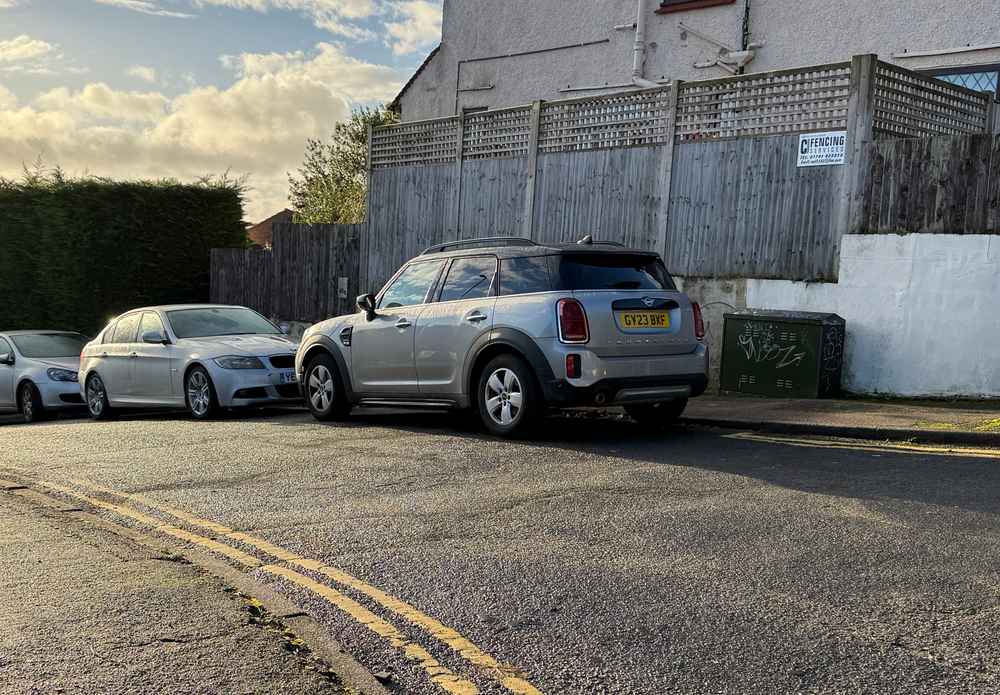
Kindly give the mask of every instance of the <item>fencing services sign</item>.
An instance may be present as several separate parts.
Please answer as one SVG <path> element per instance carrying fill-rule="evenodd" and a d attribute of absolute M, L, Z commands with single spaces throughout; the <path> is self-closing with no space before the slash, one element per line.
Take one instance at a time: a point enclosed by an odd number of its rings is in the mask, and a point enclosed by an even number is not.
<path fill-rule="evenodd" d="M 834 131 L 829 132 L 801 134 L 799 138 L 798 159 L 798 167 L 841 165 L 845 164 L 847 135 L 846 131 Z"/>

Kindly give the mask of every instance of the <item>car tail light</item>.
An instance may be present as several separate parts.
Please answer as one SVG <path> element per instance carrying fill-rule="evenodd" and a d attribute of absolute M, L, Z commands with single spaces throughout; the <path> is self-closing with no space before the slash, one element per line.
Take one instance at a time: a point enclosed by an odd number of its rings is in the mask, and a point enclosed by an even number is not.
<path fill-rule="evenodd" d="M 557 309 L 559 322 L 560 340 L 565 343 L 585 343 L 589 341 L 589 331 L 586 314 L 582 305 L 575 299 L 560 299 L 557 305 Z"/>
<path fill-rule="evenodd" d="M 568 354 L 566 357 L 566 374 L 567 378 L 579 378 L 581 375 L 581 359 L 579 354 Z"/>
<path fill-rule="evenodd" d="M 694 330 L 695 336 L 699 341 L 704 339 L 706 334 L 702 311 L 700 305 L 696 302 L 692 302 L 692 306 L 694 325 Z"/>

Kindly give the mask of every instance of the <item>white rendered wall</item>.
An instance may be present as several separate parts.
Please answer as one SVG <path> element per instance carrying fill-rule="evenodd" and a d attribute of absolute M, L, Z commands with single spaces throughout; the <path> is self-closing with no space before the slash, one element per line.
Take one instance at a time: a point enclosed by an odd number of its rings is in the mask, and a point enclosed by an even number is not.
<path fill-rule="evenodd" d="M 1000 237 L 984 235 L 911 235 L 847 235 L 842 240 L 839 283 L 810 283 L 774 280 L 747 280 L 746 299 L 748 308 L 789 309 L 838 313 L 847 323 L 844 388 L 856 393 L 931 396 L 1000 397 Z"/>

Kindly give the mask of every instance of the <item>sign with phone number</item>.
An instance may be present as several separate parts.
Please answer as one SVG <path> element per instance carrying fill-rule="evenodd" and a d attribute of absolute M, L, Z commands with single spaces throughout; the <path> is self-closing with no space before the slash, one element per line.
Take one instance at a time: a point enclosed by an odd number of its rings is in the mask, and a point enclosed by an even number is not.
<path fill-rule="evenodd" d="M 847 135 L 846 131 L 834 131 L 830 132 L 801 134 L 799 138 L 798 157 L 798 167 L 842 165 L 846 162 L 846 149 Z"/>

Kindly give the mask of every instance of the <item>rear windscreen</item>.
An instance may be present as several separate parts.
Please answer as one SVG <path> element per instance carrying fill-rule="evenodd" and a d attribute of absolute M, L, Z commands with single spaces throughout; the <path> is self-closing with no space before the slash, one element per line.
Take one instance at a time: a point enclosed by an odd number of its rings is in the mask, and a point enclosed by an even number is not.
<path fill-rule="evenodd" d="M 634 254 L 609 254 L 568 254 L 550 257 L 553 264 L 553 275 L 558 278 L 559 290 L 672 290 L 676 288 L 662 261 L 657 256 Z"/>

